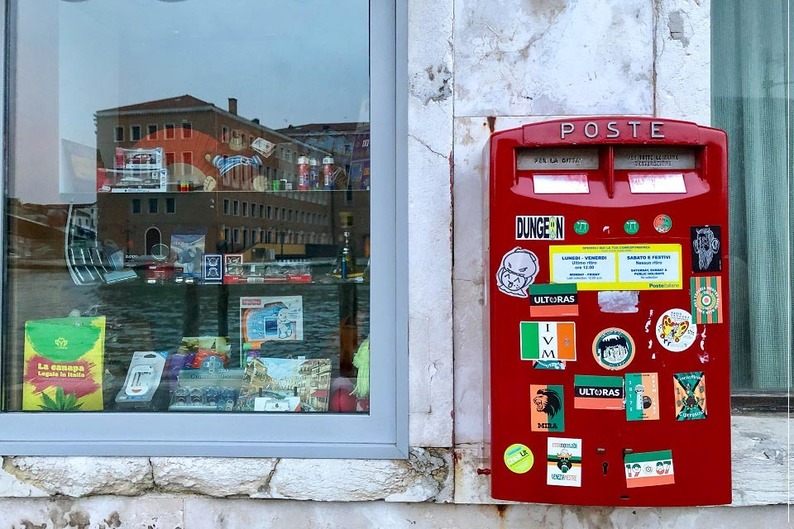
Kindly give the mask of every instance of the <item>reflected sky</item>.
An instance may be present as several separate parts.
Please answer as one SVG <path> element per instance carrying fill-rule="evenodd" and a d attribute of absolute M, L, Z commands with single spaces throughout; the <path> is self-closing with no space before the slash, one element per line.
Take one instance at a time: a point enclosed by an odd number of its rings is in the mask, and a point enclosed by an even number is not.
<path fill-rule="evenodd" d="M 258 118 L 263 125 L 276 129 L 308 123 L 369 121 L 368 0 L 187 0 L 173 3 L 156 0 L 85 0 L 80 2 L 57 0 L 29 0 L 16 2 L 16 98 L 12 107 L 16 112 L 17 170 L 22 173 L 58 174 L 58 145 L 61 138 L 92 147 L 95 143 L 94 113 L 99 110 L 188 94 L 226 109 L 229 96 L 238 99 L 238 114 L 249 119 Z M 36 203 L 61 202 L 47 186 L 28 178 L 11 185 L 11 193 L 29 194 Z"/>

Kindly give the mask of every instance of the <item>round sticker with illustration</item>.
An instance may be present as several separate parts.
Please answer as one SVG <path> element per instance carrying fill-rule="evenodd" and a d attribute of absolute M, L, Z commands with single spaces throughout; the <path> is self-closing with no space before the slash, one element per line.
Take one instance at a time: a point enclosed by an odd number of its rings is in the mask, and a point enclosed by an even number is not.
<path fill-rule="evenodd" d="M 689 348 L 694 342 L 697 336 L 697 326 L 693 323 L 691 314 L 685 310 L 681 309 L 670 309 L 663 313 L 656 322 L 656 340 L 666 349 L 673 352 L 680 352 Z"/>
<path fill-rule="evenodd" d="M 636 349 L 635 344 L 632 338 L 627 332 L 622 329 L 613 327 L 601 331 L 595 338 L 593 344 L 593 354 L 597 363 L 602 367 L 609 370 L 620 370 L 626 367 L 633 361 Z"/>

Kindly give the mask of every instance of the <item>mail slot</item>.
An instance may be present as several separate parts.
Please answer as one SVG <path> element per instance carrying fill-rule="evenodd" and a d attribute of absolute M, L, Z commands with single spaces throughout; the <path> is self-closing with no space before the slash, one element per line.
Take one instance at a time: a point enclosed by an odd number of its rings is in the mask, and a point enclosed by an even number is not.
<path fill-rule="evenodd" d="M 726 134 L 722 131 L 677 120 L 615 116 L 542 122 L 492 134 L 486 152 L 486 240 L 488 330 L 486 362 L 487 438 L 492 497 L 502 500 L 578 505 L 631 506 L 687 506 L 731 503 L 729 278 Z"/>

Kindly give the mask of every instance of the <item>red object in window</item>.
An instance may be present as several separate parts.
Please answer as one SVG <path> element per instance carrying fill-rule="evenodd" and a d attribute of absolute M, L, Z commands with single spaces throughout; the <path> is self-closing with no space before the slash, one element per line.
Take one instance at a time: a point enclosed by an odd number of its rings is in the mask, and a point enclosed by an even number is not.
<path fill-rule="evenodd" d="M 199 349 L 194 356 L 190 365 L 190 367 L 198 369 L 205 365 L 209 366 L 212 362 L 211 358 L 216 357 L 219 361 L 218 367 L 225 367 L 228 362 L 228 356 L 213 350 L 207 349 Z"/>

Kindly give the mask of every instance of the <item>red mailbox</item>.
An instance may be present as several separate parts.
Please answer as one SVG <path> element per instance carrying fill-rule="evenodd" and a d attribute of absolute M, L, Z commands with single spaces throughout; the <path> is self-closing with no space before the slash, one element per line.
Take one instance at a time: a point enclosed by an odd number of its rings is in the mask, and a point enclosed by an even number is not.
<path fill-rule="evenodd" d="M 492 494 L 496 499 L 576 505 L 673 506 L 725 504 L 731 502 L 729 286 L 726 133 L 687 122 L 641 117 L 600 117 L 543 122 L 492 134 L 488 150 L 487 299 L 490 313 L 487 388 Z"/>

